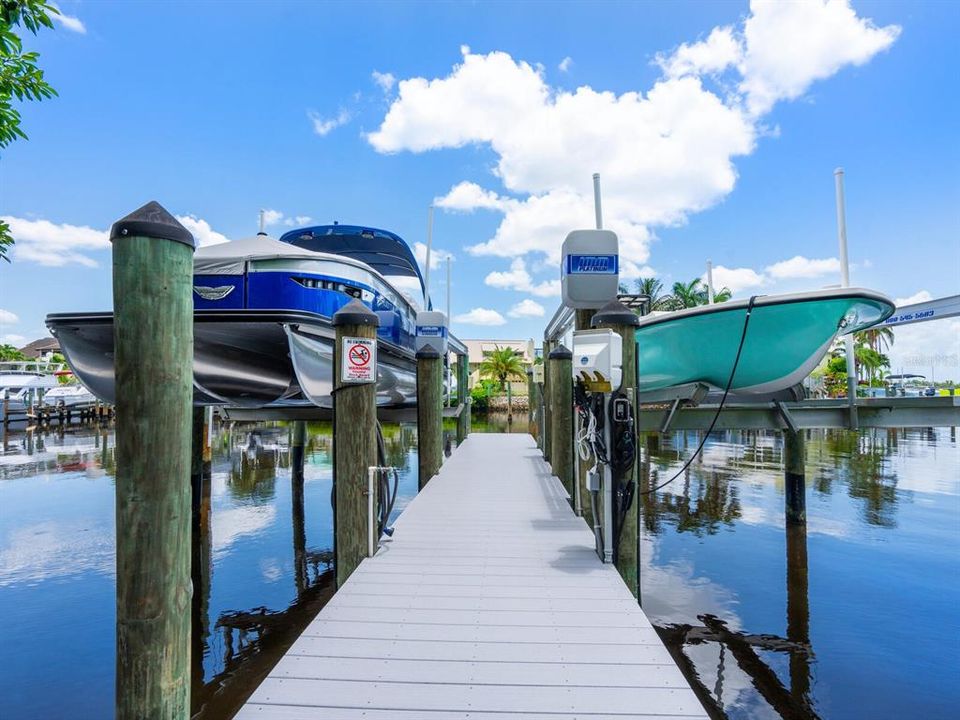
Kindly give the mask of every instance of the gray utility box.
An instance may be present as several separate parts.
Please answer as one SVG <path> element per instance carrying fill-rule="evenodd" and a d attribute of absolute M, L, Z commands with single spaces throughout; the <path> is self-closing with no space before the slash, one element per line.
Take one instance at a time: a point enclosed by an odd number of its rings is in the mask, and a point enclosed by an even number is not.
<path fill-rule="evenodd" d="M 561 275 L 562 301 L 565 306 L 577 309 L 597 309 L 617 298 L 619 277 L 618 237 L 610 230 L 576 230 L 569 233 L 562 245 L 562 260 Z"/>
<path fill-rule="evenodd" d="M 421 311 L 417 313 L 416 322 L 415 351 L 419 352 L 424 346 L 429 345 L 441 355 L 447 354 L 448 334 L 447 319 L 444 313 L 437 311 Z"/>

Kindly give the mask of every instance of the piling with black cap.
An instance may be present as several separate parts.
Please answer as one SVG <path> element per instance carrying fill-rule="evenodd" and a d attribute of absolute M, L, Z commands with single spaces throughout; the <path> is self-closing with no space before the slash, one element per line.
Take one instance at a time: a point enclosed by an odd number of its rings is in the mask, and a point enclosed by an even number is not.
<path fill-rule="evenodd" d="M 637 449 L 635 423 L 626 430 L 629 434 L 634 456 L 631 467 L 624 472 L 621 483 L 625 483 L 632 498 L 632 503 L 623 518 L 619 530 L 619 541 L 615 550 L 616 566 L 624 581 L 635 597 L 639 597 L 639 500 L 636 495 L 637 489 L 639 453 Z M 639 316 L 615 299 L 596 312 L 591 321 L 591 326 L 595 328 L 609 328 L 622 337 L 622 378 L 620 390 L 626 397 L 634 414 L 636 409 L 635 396 L 638 383 L 637 370 L 636 328 L 639 323 Z M 615 452 L 617 448 L 612 448 L 607 452 Z"/>
<path fill-rule="evenodd" d="M 549 401 L 552 409 L 551 440 L 551 465 L 554 474 L 560 479 L 572 502 L 574 497 L 574 458 L 573 435 L 572 352 L 561 344 L 550 352 L 546 370 L 550 375 L 550 394 Z"/>
<path fill-rule="evenodd" d="M 375 368 L 372 382 L 357 382 L 345 379 L 344 356 L 354 344 L 351 340 L 371 340 L 375 343 L 379 319 L 377 315 L 358 300 L 354 299 L 334 314 L 332 321 L 336 335 L 334 358 L 334 445 L 335 529 L 335 566 L 338 588 L 342 586 L 367 554 L 368 548 L 368 504 L 367 500 L 368 468 L 377 465 L 377 428 Z M 375 357 L 368 361 L 376 363 Z"/>
<path fill-rule="evenodd" d="M 428 343 L 417 352 L 417 412 L 418 434 L 419 487 L 422 490 L 432 477 L 437 474 L 442 463 L 443 454 L 442 439 L 442 368 L 441 355 Z"/>
<path fill-rule="evenodd" d="M 149 718 L 186 720 L 190 715 L 191 531 L 191 448 L 193 381 L 193 236 L 159 204 L 153 200 L 112 226 L 116 416 L 116 567 L 117 571 L 116 720 Z"/>
<path fill-rule="evenodd" d="M 549 355 L 555 345 L 545 338 L 543 346 L 543 355 L 545 364 L 544 371 L 544 379 L 543 386 L 541 390 L 544 399 L 543 406 L 544 411 L 540 430 L 543 438 L 541 446 L 544 458 L 547 462 L 551 462 L 552 452 L 552 439 L 551 435 L 552 421 L 552 405 L 550 401 L 551 395 L 551 380 L 548 367 L 549 363 Z"/>

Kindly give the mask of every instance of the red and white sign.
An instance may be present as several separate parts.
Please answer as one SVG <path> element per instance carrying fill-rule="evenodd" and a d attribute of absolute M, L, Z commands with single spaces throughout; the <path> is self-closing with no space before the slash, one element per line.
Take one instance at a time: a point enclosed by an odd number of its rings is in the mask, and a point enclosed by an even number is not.
<path fill-rule="evenodd" d="M 343 338 L 341 365 L 341 382 L 348 383 L 372 383 L 376 381 L 376 341 L 372 339 L 352 337 Z"/>

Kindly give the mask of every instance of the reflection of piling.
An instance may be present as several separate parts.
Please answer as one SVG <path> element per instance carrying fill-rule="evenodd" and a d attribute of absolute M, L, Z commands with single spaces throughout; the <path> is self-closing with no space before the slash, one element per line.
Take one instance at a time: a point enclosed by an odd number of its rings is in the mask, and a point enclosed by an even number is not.
<path fill-rule="evenodd" d="M 457 422 L 457 441 L 458 445 L 464 441 L 470 433 L 471 429 L 471 407 L 470 403 L 471 399 L 469 391 L 469 356 L 465 353 L 457 355 L 458 383 L 458 393 L 461 407 Z"/>
<path fill-rule="evenodd" d="M 562 344 L 550 352 L 546 370 L 551 375 L 550 386 L 551 394 L 549 398 L 553 420 L 551 429 L 552 437 L 551 441 L 552 453 L 551 466 L 555 475 L 560 479 L 572 502 L 574 498 L 574 474 L 572 371 L 572 353 Z"/>
<path fill-rule="evenodd" d="M 808 646 L 810 641 L 809 630 L 809 606 L 807 540 L 806 523 L 787 523 L 785 530 L 786 535 L 787 573 L 787 639 L 802 646 Z M 798 702 L 804 705 L 809 704 L 810 680 L 810 658 L 808 652 L 791 648 L 789 665 L 791 693 Z"/>
<path fill-rule="evenodd" d="M 290 448 L 291 487 L 291 501 L 294 555 L 294 572 L 298 598 L 306 589 L 308 584 L 306 550 L 304 495 L 304 471 L 306 428 L 306 421 L 293 421 Z"/>
<path fill-rule="evenodd" d="M 633 451 L 634 457 L 630 467 L 622 471 L 617 479 L 619 489 L 624 495 L 616 502 L 617 506 L 630 502 L 617 528 L 618 540 L 614 553 L 617 568 L 634 597 L 639 597 L 639 556 L 638 547 L 639 517 L 639 500 L 637 496 L 637 464 L 639 460 L 635 425 L 629 424 L 622 428 L 625 440 Z M 637 354 L 635 332 L 639 319 L 633 312 L 617 301 L 608 304 L 596 313 L 591 323 L 594 327 L 611 329 L 622 337 L 622 379 L 620 389 L 635 412 L 635 394 L 637 386 Z M 611 448 L 612 453 L 617 448 Z"/>
<path fill-rule="evenodd" d="M 332 323 L 336 329 L 336 343 L 334 355 L 334 458 L 335 566 L 337 577 L 337 587 L 341 587 L 367 554 L 367 476 L 369 467 L 377 465 L 376 414 L 376 382 L 346 383 L 342 380 L 344 339 L 358 338 L 375 340 L 379 320 L 377 315 L 357 300 L 353 300 L 334 314 Z"/>
<path fill-rule="evenodd" d="M 442 463 L 442 366 L 440 354 L 430 345 L 426 345 L 417 354 L 417 412 L 418 434 L 419 490 L 423 488 L 438 471 Z"/>
<path fill-rule="evenodd" d="M 157 203 L 152 201 L 112 227 L 115 367 L 118 424 L 116 455 L 117 634 L 116 657 L 116 716 L 118 720 L 140 718 L 187 719 L 190 712 L 190 471 L 193 338 L 192 266 L 194 243 L 191 234 Z"/>
<path fill-rule="evenodd" d="M 785 488 L 785 511 L 787 523 L 806 523 L 805 498 L 805 439 L 802 430 L 796 430 L 784 429 L 783 434 L 783 449 Z"/>

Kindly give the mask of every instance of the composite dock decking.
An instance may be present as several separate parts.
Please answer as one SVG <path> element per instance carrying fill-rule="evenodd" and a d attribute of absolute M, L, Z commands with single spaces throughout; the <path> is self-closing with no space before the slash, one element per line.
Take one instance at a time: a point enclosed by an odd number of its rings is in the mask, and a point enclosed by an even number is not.
<path fill-rule="evenodd" d="M 705 712 L 613 566 L 601 564 L 594 552 L 592 533 L 571 511 L 565 493 L 529 435 L 471 435 L 444 464 L 441 471 L 400 515 L 393 538 L 372 558 L 366 559 L 288 651 L 236 717 L 244 720 L 338 718 L 445 720 L 455 718 L 614 718 L 633 717 L 706 718 Z"/>

